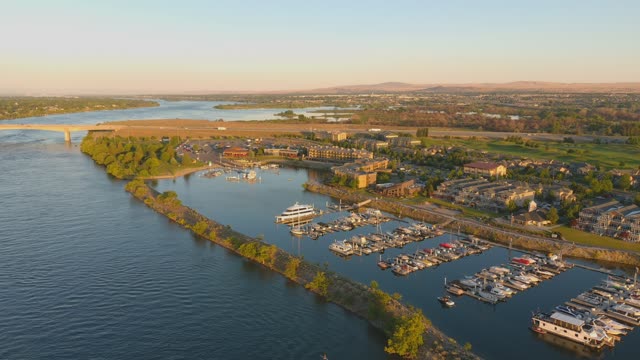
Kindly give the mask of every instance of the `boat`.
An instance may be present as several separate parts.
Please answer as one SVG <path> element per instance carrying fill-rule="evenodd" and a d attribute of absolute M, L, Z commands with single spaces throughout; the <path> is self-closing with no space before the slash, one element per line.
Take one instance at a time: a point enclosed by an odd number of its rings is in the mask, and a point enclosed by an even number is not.
<path fill-rule="evenodd" d="M 478 290 L 476 295 L 480 296 L 483 300 L 492 304 L 496 304 L 500 299 L 497 295 L 491 293 L 483 290 Z"/>
<path fill-rule="evenodd" d="M 301 220 L 310 219 L 318 215 L 318 212 L 314 209 L 313 205 L 305 205 L 296 203 L 289 207 L 280 215 L 276 216 L 276 223 L 288 223 L 297 221 Z"/>
<path fill-rule="evenodd" d="M 341 255 L 348 256 L 353 255 L 354 251 L 353 246 L 348 243 L 344 240 L 342 241 L 337 241 L 329 245 L 329 249 Z"/>
<path fill-rule="evenodd" d="M 445 295 L 446 296 L 438 297 L 437 299 L 441 304 L 447 307 L 453 307 L 455 304 L 455 302 L 451 300 L 451 298 L 450 297 Z"/>
<path fill-rule="evenodd" d="M 509 278 L 506 280 L 508 284 L 509 284 L 518 290 L 525 290 L 529 288 L 530 287 L 528 284 L 518 281 L 517 280 L 512 278 Z"/>
<path fill-rule="evenodd" d="M 253 170 L 251 170 L 243 174 L 243 178 L 248 181 L 255 180 L 257 176 L 256 172 Z"/>
<path fill-rule="evenodd" d="M 529 257 L 524 257 L 524 256 L 522 257 L 515 257 L 510 261 L 517 263 L 525 265 L 530 265 L 535 263 L 536 261 L 533 259 Z"/>
<path fill-rule="evenodd" d="M 579 343 L 596 349 L 600 349 L 606 345 L 612 345 L 612 340 L 602 331 L 590 325 L 585 323 L 585 321 L 557 311 L 549 315 L 541 312 L 534 314 L 532 318 L 532 330 L 541 333 L 553 334 Z"/>
<path fill-rule="evenodd" d="M 491 266 L 489 269 L 489 271 L 495 274 L 500 275 L 505 275 L 510 273 L 511 272 L 508 268 L 497 266 Z"/>
<path fill-rule="evenodd" d="M 297 226 L 293 226 L 290 231 L 291 234 L 297 236 L 301 236 L 306 234 L 306 231 L 299 225 L 295 225 Z"/>
<path fill-rule="evenodd" d="M 446 285 L 446 288 L 445 286 L 446 291 L 457 296 L 463 295 L 464 294 L 464 290 L 459 287 L 455 285 Z"/>

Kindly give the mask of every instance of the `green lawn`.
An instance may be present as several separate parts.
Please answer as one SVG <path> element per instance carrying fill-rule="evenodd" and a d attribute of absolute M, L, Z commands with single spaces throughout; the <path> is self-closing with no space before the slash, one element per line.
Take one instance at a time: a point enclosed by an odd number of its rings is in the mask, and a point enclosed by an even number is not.
<path fill-rule="evenodd" d="M 428 145 L 455 145 L 478 150 L 484 150 L 493 153 L 509 155 L 515 157 L 526 157 L 534 159 L 558 160 L 566 162 L 588 162 L 592 164 L 600 164 L 606 169 L 637 169 L 640 165 L 640 147 L 626 144 L 606 144 L 584 143 L 573 144 L 569 143 L 560 143 L 551 141 L 545 142 L 537 142 L 540 147 L 534 148 L 501 140 L 494 140 L 480 139 L 476 140 L 466 139 L 456 139 L 428 138 Z"/>
<path fill-rule="evenodd" d="M 567 241 L 575 242 L 577 244 L 581 244 L 621 250 L 640 252 L 640 243 L 632 243 L 608 237 L 604 237 L 599 235 L 586 232 L 565 226 L 554 228 L 554 231 L 559 231 Z"/>

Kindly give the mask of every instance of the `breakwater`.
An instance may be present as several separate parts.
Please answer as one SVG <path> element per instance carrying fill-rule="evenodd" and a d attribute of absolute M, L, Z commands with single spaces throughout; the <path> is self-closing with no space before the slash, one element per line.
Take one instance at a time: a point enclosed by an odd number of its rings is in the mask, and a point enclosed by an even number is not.
<path fill-rule="evenodd" d="M 373 200 L 369 206 L 388 212 L 403 215 L 420 221 L 424 221 L 434 224 L 445 224 L 446 228 L 474 235 L 490 241 L 520 249 L 544 252 L 562 253 L 563 256 L 635 266 L 640 266 L 640 254 L 633 252 L 580 245 L 575 244 L 567 241 L 548 239 L 541 237 L 507 231 L 487 225 L 464 219 L 459 219 L 435 213 L 429 210 L 387 199 L 382 199 L 363 193 L 316 183 L 306 183 L 305 188 L 309 191 L 320 193 L 351 202 L 359 202 L 369 199 Z"/>
<path fill-rule="evenodd" d="M 159 193 L 140 180 L 135 180 L 127 184 L 126 190 L 154 210 L 194 233 L 223 247 L 282 275 L 324 298 L 368 320 L 371 324 L 384 332 L 390 339 L 386 351 L 393 353 L 402 352 L 407 341 L 411 342 L 408 348 L 415 347 L 417 353 L 401 353 L 406 356 L 412 355 L 418 358 L 431 359 L 457 358 L 472 359 L 477 357 L 456 343 L 430 324 L 420 311 L 400 302 L 398 298 L 382 292 L 375 283 L 366 286 L 331 272 L 325 267 L 307 262 L 259 239 L 249 237 L 202 215 L 193 209 L 183 205 L 173 192 Z M 417 328 L 419 341 L 413 341 L 412 334 Z"/>

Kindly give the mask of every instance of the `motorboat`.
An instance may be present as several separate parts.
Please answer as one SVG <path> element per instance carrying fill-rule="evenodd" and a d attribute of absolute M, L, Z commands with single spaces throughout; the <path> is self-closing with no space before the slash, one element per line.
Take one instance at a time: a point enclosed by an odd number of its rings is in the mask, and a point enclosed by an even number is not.
<path fill-rule="evenodd" d="M 510 261 L 517 263 L 525 265 L 531 265 L 535 263 L 537 261 L 529 257 L 524 257 L 524 256 L 522 257 L 515 257 Z"/>
<path fill-rule="evenodd" d="M 444 306 L 449 307 L 453 307 L 455 304 L 455 302 L 451 300 L 451 298 L 450 297 L 445 295 L 446 296 L 438 297 L 437 300 Z"/>
<path fill-rule="evenodd" d="M 341 255 L 348 256 L 353 254 L 354 253 L 353 246 L 345 241 L 341 241 L 337 241 L 329 245 L 329 249 Z"/>

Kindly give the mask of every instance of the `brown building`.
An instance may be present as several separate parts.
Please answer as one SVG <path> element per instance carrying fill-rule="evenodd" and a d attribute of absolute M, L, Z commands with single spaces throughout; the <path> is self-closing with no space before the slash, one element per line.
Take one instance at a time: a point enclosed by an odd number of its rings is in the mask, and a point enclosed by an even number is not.
<path fill-rule="evenodd" d="M 232 147 L 224 150 L 223 155 L 224 157 L 243 158 L 248 156 L 249 154 L 249 150 L 245 148 L 237 147 Z"/>
<path fill-rule="evenodd" d="M 401 197 L 412 196 L 419 192 L 422 187 L 415 184 L 415 180 L 412 179 L 401 183 L 393 184 L 381 184 L 377 185 L 377 191 L 385 196 L 396 197 Z"/>
<path fill-rule="evenodd" d="M 308 148 L 308 158 L 315 160 L 328 160 L 349 161 L 359 159 L 373 159 L 373 153 L 365 150 L 344 148 L 336 146 L 312 146 Z"/>
<path fill-rule="evenodd" d="M 491 162 L 473 162 L 464 165 L 463 169 L 464 173 L 492 177 L 506 176 L 506 167 L 500 164 L 495 163 Z"/>
<path fill-rule="evenodd" d="M 338 176 L 345 176 L 356 181 L 356 188 L 365 188 L 370 185 L 376 183 L 377 179 L 377 170 L 383 170 L 387 168 L 388 164 L 388 159 L 375 159 L 373 160 L 356 160 L 355 162 L 346 164 L 341 166 L 337 166 L 332 168 L 333 173 Z"/>
<path fill-rule="evenodd" d="M 264 150 L 264 154 L 267 155 L 279 156 L 283 157 L 292 158 L 297 158 L 299 155 L 299 150 L 297 149 L 290 149 L 270 148 L 265 148 Z"/>

